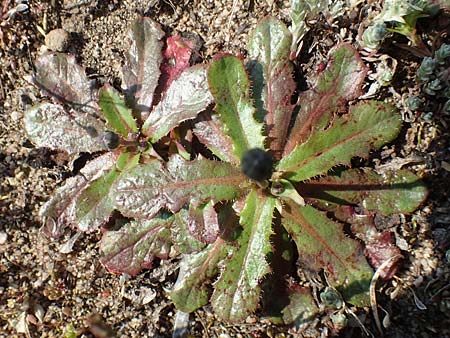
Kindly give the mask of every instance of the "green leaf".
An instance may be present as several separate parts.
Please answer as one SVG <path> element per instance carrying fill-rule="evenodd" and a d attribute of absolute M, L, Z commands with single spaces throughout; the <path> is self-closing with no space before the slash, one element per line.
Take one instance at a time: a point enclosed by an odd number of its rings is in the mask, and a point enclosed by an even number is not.
<path fill-rule="evenodd" d="M 91 115 L 95 115 L 98 109 L 95 86 L 95 81 L 89 80 L 85 73 L 85 69 L 77 64 L 75 56 L 62 53 L 57 53 L 47 52 L 37 58 L 35 65 L 36 72 L 33 74 L 32 81 L 36 86 L 43 90 L 49 95 L 64 103 L 69 104 L 77 111 L 82 111 Z"/>
<path fill-rule="evenodd" d="M 46 147 L 55 150 L 63 150 L 70 154 L 77 154 L 81 152 L 94 152 L 108 149 L 102 137 L 107 130 L 103 122 L 89 114 L 81 112 L 76 113 L 72 112 L 67 112 L 63 106 L 49 103 L 43 103 L 26 110 L 24 116 L 24 126 L 29 139 L 39 147 Z"/>
<path fill-rule="evenodd" d="M 224 263 L 224 268 L 219 279 L 214 285 L 215 289 L 211 301 L 213 307 L 217 316 L 223 320 L 230 321 L 237 321 L 242 320 L 255 311 L 259 303 L 261 293 L 260 280 L 271 271 L 265 257 L 272 249 L 269 238 L 272 233 L 272 219 L 276 203 L 276 199 L 270 196 L 258 195 L 256 191 L 252 190 L 246 200 L 244 208 L 239 218 L 243 229 L 237 240 L 236 247 L 232 250 L 231 255 Z"/>
<path fill-rule="evenodd" d="M 125 102 L 114 88 L 107 84 L 101 88 L 99 92 L 99 104 L 104 115 L 111 129 L 126 138 L 131 133 L 137 133 L 138 129 L 135 121 L 132 115 L 131 109 L 126 106 Z"/>
<path fill-rule="evenodd" d="M 294 151 L 280 161 L 277 169 L 283 172 L 291 180 L 297 182 L 319 175 L 325 174 L 332 167 L 340 164 L 349 165 L 352 158 L 356 156 L 364 158 L 368 156 L 371 149 L 377 149 L 397 136 L 401 126 L 401 120 L 393 106 L 389 104 L 375 101 L 366 101 L 352 107 L 349 113 L 336 120 L 330 128 L 325 131 L 317 131 L 304 143 L 296 147 Z"/>
<path fill-rule="evenodd" d="M 146 164 L 137 166 L 123 174 L 115 184 L 113 188 L 113 193 L 115 206 L 124 215 L 128 217 L 145 218 L 152 218 L 162 208 L 167 208 L 174 213 L 179 211 L 185 204 L 189 202 L 195 205 L 199 205 L 206 201 L 212 200 L 217 201 L 230 200 L 240 196 L 243 192 L 240 186 L 246 179 L 237 168 L 227 163 L 203 159 L 197 159 L 193 161 L 187 161 L 177 155 L 171 157 L 167 165 L 156 160 Z"/>
<path fill-rule="evenodd" d="M 301 287 L 297 285 L 291 285 L 288 291 L 289 295 L 289 302 L 283 310 L 283 320 L 285 324 L 294 326 L 297 333 L 303 332 L 313 321 L 317 316 L 319 309 L 316 304 L 312 295 L 309 287 Z"/>
<path fill-rule="evenodd" d="M 324 130 L 330 123 L 335 114 L 345 109 L 348 101 L 355 99 L 361 95 L 361 90 L 367 70 L 358 53 L 350 44 L 340 44 L 329 51 L 327 66 L 316 78 L 310 79 L 311 82 L 308 90 L 300 94 L 299 98 L 300 110 L 293 127 L 291 131 L 284 150 L 285 155 L 289 154 L 297 145 L 307 140 L 314 130 Z"/>
<path fill-rule="evenodd" d="M 183 71 L 179 77 L 173 81 L 163 96 L 161 100 L 155 107 L 143 126 L 143 133 L 150 137 L 151 142 L 155 143 L 183 121 L 194 118 L 212 102 L 212 98 L 208 87 L 206 66 L 200 64 L 199 66 L 191 67 Z"/>
<path fill-rule="evenodd" d="M 177 309 L 189 313 L 199 308 L 208 302 L 210 293 L 209 286 L 205 283 L 217 274 L 218 270 L 218 263 L 227 256 L 230 246 L 222 238 L 218 238 L 215 243 L 209 245 L 202 251 L 198 253 L 184 256 L 180 264 L 180 272 L 177 280 L 169 294 Z"/>
<path fill-rule="evenodd" d="M 190 232 L 187 219 L 189 215 L 187 210 L 183 209 L 175 215 L 175 219 L 172 225 L 171 230 L 171 236 L 173 245 L 176 250 L 181 253 L 186 254 L 190 254 L 201 251 L 206 245 L 194 237 Z"/>
<path fill-rule="evenodd" d="M 252 85 L 253 93 L 258 110 L 258 114 L 263 117 L 267 126 L 270 148 L 274 153 L 275 157 L 279 159 L 281 156 L 289 126 L 294 106 L 291 102 L 292 96 L 296 88 L 296 84 L 292 76 L 293 68 L 289 58 L 289 49 L 292 38 L 290 33 L 283 23 L 277 19 L 271 17 L 267 17 L 261 21 L 251 35 L 248 49 L 250 61 L 248 64 L 250 74 L 253 81 Z"/>
<path fill-rule="evenodd" d="M 249 80 L 242 62 L 239 58 L 232 56 L 223 56 L 216 59 L 211 63 L 208 74 L 208 78 L 210 89 L 216 103 L 216 110 L 224 124 L 226 128 L 226 132 L 231 138 L 233 142 L 233 151 L 238 158 L 242 158 L 242 155 L 248 150 L 252 148 L 259 148 L 264 149 L 264 138 L 262 135 L 262 124 L 255 119 L 255 110 L 250 97 Z"/>
<path fill-rule="evenodd" d="M 110 197 L 109 193 L 111 186 L 121 173 L 115 169 L 113 169 L 94 181 L 84 190 L 80 193 L 75 206 L 75 218 L 74 222 L 79 230 L 83 232 L 91 232 L 96 230 L 103 225 L 109 220 L 110 216 L 114 209 L 114 206 Z"/>
<path fill-rule="evenodd" d="M 162 50 L 163 44 L 162 40 L 164 33 L 158 24 L 149 18 L 143 17 L 138 17 L 133 23 L 127 35 L 127 41 L 130 47 L 126 49 L 125 62 L 122 73 L 122 85 L 128 95 L 128 97 L 132 102 L 132 106 L 139 114 L 143 121 L 146 117 L 148 112 L 152 104 L 155 90 L 157 86 L 160 75 L 160 66 L 162 58 Z"/>
<path fill-rule="evenodd" d="M 151 220 L 137 221 L 131 221 L 122 226 L 119 230 L 105 232 L 100 243 L 100 251 L 102 256 L 100 260 L 103 265 L 110 271 L 116 273 L 125 273 L 134 276 L 143 269 L 149 269 L 155 257 L 168 259 L 171 244 L 170 239 L 170 227 L 173 221 L 173 217 L 169 218 L 155 218 Z"/>
<path fill-rule="evenodd" d="M 357 306 L 366 306 L 369 302 L 369 286 L 373 273 L 365 258 L 361 247 L 358 242 L 346 236 L 343 230 L 343 225 L 330 220 L 322 213 L 310 206 L 299 207 L 292 203 L 287 202 L 287 206 L 283 210 L 283 225 L 290 234 L 295 242 L 299 253 L 299 260 L 306 268 L 318 273 L 323 268 L 327 276 L 327 280 L 331 286 L 336 287 L 344 296 L 345 300 Z"/>
<path fill-rule="evenodd" d="M 339 205 L 359 205 L 364 209 L 370 212 L 375 212 L 387 215 L 398 213 L 409 213 L 415 210 L 427 197 L 427 190 L 425 186 L 416 175 L 407 170 L 391 171 L 386 172 L 381 175 L 368 168 L 363 170 L 357 169 L 343 171 L 339 176 L 330 176 L 307 182 L 298 187 L 303 197 L 307 198 L 321 209 L 332 211 Z"/>
<path fill-rule="evenodd" d="M 43 226 L 43 231 L 47 236 L 55 238 L 61 236 L 65 227 L 69 225 L 78 226 L 75 222 L 76 217 L 74 212 L 77 204 L 78 198 L 83 190 L 87 188 L 90 184 L 113 168 L 118 157 L 117 153 L 109 152 L 96 158 L 88 163 L 85 167 L 81 169 L 79 174 L 66 180 L 63 185 L 56 190 L 50 199 L 39 209 L 39 215 L 42 220 Z"/>

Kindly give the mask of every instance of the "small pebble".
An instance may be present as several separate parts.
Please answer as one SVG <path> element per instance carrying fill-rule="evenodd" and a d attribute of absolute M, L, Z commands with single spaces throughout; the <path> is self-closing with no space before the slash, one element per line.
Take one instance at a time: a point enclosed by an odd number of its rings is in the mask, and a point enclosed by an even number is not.
<path fill-rule="evenodd" d="M 69 46 L 70 38 L 70 36 L 68 32 L 63 29 L 55 29 L 51 31 L 45 36 L 45 45 L 51 50 L 55 51 L 62 52 L 66 51 Z"/>
<path fill-rule="evenodd" d="M 1 245 L 5 244 L 7 240 L 7 236 L 6 232 L 2 232 L 4 231 L 0 232 L 0 245 Z"/>

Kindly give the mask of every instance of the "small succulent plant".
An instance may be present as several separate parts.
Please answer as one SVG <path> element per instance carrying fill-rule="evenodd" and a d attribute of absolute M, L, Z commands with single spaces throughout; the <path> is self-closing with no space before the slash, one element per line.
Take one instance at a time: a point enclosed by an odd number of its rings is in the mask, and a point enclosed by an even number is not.
<path fill-rule="evenodd" d="M 350 44 L 341 44 L 331 49 L 326 68 L 309 81 L 310 88 L 293 101 L 297 88 L 293 75 L 294 65 L 290 62 L 292 35 L 282 22 L 269 16 L 259 23 L 250 37 L 247 62 L 233 55 L 218 55 L 209 66 L 183 67 L 168 85 L 157 85 L 160 57 L 154 58 L 161 50 L 161 33 L 157 25 L 147 19 L 139 19 L 130 33 L 132 43 L 124 72 L 133 79 L 124 81 L 131 103 L 131 110 L 109 85 L 100 90 L 99 109 L 91 89 L 87 90 L 91 110 L 85 112 L 86 98 L 66 100 L 79 107 L 76 111 L 48 103 L 27 112 L 25 124 L 31 139 L 39 145 L 74 152 L 105 152 L 86 165 L 78 176 L 68 180 L 41 210 L 47 229 L 59 230 L 65 221 L 82 231 L 104 230 L 100 246 L 101 262 L 112 272 L 134 275 L 152 266 L 154 259 L 181 254 L 179 277 L 168 294 L 179 310 L 189 312 L 210 303 L 217 316 L 224 321 L 242 321 L 263 305 L 262 314 L 277 322 L 293 324 L 302 330 L 318 316 L 328 316 L 337 331 L 348 322 L 342 311 L 346 303 L 361 306 L 369 305 L 369 285 L 375 269 L 388 260 L 393 261 L 380 272 L 384 278 L 389 278 L 396 272 L 398 251 L 389 232 L 377 232 L 374 216 L 411 212 L 426 198 L 426 189 L 416 175 L 406 170 L 378 173 L 369 168 L 347 169 L 354 157 L 368 158 L 369 152 L 396 138 L 402 122 L 392 104 L 375 101 L 360 101 L 347 108 L 348 102 L 358 99 L 367 70 L 356 51 Z M 311 282 L 319 280 L 316 298 L 309 283 L 300 285 L 294 268 L 296 264 Z M 194 119 L 192 133 L 170 131 L 188 119 Z M 89 88 L 80 71 L 73 76 L 64 78 L 71 88 L 73 81 Z M 182 147 L 178 134 L 189 135 L 191 147 Z M 197 114 L 214 100 L 216 109 Z M 160 99 L 150 99 L 154 92 L 162 86 Z M 47 77 L 39 77 L 35 79 L 42 84 Z M 44 87 L 53 89 L 55 80 Z M 33 129 L 54 131 L 35 133 Z M 350 224 L 349 231 L 344 230 L 344 223 Z M 57 85 L 53 93 L 62 94 Z"/>

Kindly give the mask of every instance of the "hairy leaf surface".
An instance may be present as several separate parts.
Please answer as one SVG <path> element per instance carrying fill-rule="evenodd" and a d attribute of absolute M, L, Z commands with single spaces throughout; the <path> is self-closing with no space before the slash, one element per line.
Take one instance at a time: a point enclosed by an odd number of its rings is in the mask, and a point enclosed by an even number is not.
<path fill-rule="evenodd" d="M 250 97 L 250 87 L 249 80 L 242 61 L 236 57 L 232 56 L 223 56 L 216 59 L 211 63 L 208 74 L 208 78 L 210 89 L 216 104 L 216 110 L 224 124 L 226 128 L 226 132 L 231 138 L 233 142 L 233 151 L 238 158 L 242 158 L 242 155 L 248 150 L 252 148 L 259 148 L 264 149 L 264 138 L 262 135 L 262 123 L 258 122 L 255 117 L 256 112 Z"/>
<path fill-rule="evenodd" d="M 329 219 L 322 213 L 310 206 L 299 207 L 294 204 L 288 203 L 287 207 L 283 209 L 283 224 L 292 237 L 297 246 L 300 261 L 307 269 L 317 272 L 324 268 L 329 283 L 340 290 L 344 296 L 346 301 L 358 306 L 368 305 L 368 296 L 369 286 L 373 273 L 365 258 L 358 242 L 347 237 L 343 231 L 343 226 Z"/>
<path fill-rule="evenodd" d="M 250 61 L 248 66 L 253 83 L 252 84 L 253 94 L 259 115 L 263 117 L 267 128 L 270 148 L 274 153 L 275 157 L 279 160 L 283 149 L 290 121 L 294 106 L 291 102 L 292 96 L 296 88 L 296 84 L 292 76 L 293 68 L 289 58 L 289 51 L 291 40 L 291 34 L 281 21 L 271 17 L 267 17 L 261 21 L 251 35 L 248 49 Z"/>
<path fill-rule="evenodd" d="M 289 154 L 297 145 L 307 140 L 314 130 L 322 130 L 327 127 L 336 112 L 344 110 L 347 102 L 356 98 L 361 95 L 361 88 L 367 71 L 356 50 L 350 44 L 340 44 L 331 50 L 329 54 L 327 68 L 311 81 L 310 85 L 310 89 L 300 94 L 299 103 L 301 108 L 294 125 L 291 131 L 284 150 L 285 155 Z"/>
<path fill-rule="evenodd" d="M 63 106 L 49 103 L 42 103 L 25 111 L 24 118 L 24 125 L 29 139 L 39 147 L 46 147 L 55 150 L 63 150 L 70 154 L 76 154 L 82 152 L 94 152 L 108 149 L 103 137 L 107 129 L 102 121 L 89 114 L 82 112 L 67 111 Z"/>
<path fill-rule="evenodd" d="M 148 18 L 144 17 L 140 17 L 134 23 L 128 33 L 127 37 L 129 46 L 125 55 L 125 63 L 122 73 L 122 85 L 127 93 L 129 99 L 132 103 L 133 108 L 137 110 L 140 114 L 141 118 L 146 117 L 149 110 L 152 104 L 155 90 L 157 86 L 160 75 L 160 65 L 162 58 L 162 49 L 163 43 L 161 40 L 164 34 L 159 24 Z"/>
<path fill-rule="evenodd" d="M 98 157 L 87 164 L 80 172 L 77 176 L 67 179 L 62 186 L 57 189 L 53 194 L 50 200 L 45 203 L 39 210 L 39 215 L 43 223 L 43 231 L 47 236 L 55 238 L 61 236 L 65 227 L 71 224 L 75 226 L 74 222 L 76 218 L 74 212 L 78 197 L 83 190 L 92 182 L 101 177 L 107 172 L 113 168 L 118 155 L 111 152 Z"/>
<path fill-rule="evenodd" d="M 99 104 L 104 115 L 111 129 L 126 138 L 131 133 L 137 133 L 138 131 L 137 125 L 132 115 L 131 109 L 126 106 L 125 102 L 114 88 L 107 84 L 99 90 Z"/>
<path fill-rule="evenodd" d="M 152 218 L 162 208 L 167 208 L 173 212 L 177 212 L 188 202 L 197 205 L 212 199 L 216 201 L 229 200 L 237 197 L 243 193 L 239 186 L 246 180 L 238 169 L 231 165 L 226 163 L 202 159 L 191 161 L 186 161 L 176 154 L 165 164 L 155 160 L 147 164 L 138 166 L 123 174 L 113 187 L 116 207 L 126 216 L 140 218 Z"/>
<path fill-rule="evenodd" d="M 344 171 L 338 176 L 329 176 L 301 184 L 299 188 L 302 195 L 323 210 L 333 211 L 337 205 L 358 205 L 370 212 L 372 211 L 386 215 L 397 213 L 409 213 L 415 210 L 425 199 L 427 195 L 427 189 L 417 176 L 407 170 L 392 171 L 386 172 L 382 175 L 378 174 L 374 171 L 369 169 L 354 169 Z"/>
<path fill-rule="evenodd" d="M 155 107 L 143 126 L 143 134 L 150 136 L 150 140 L 154 143 L 167 134 L 172 129 L 179 125 L 183 121 L 194 118 L 212 102 L 212 97 L 208 88 L 207 73 L 206 66 L 202 65 L 189 68 L 183 71 L 179 77 L 173 81 L 169 88 L 163 95 L 162 99 Z"/>
<path fill-rule="evenodd" d="M 85 73 L 85 69 L 77 64 L 74 56 L 62 53 L 57 53 L 47 52 L 42 55 L 36 60 L 35 65 L 36 72 L 32 78 L 33 83 L 49 95 L 56 98 L 62 102 L 71 104 L 74 109 L 95 115 L 98 108 L 94 82 L 88 79 Z"/>
<path fill-rule="evenodd" d="M 283 171 L 290 180 L 297 182 L 319 175 L 325 174 L 332 167 L 340 164 L 349 165 L 352 158 L 358 156 L 363 158 L 367 157 L 371 149 L 377 149 L 397 136 L 401 126 L 401 119 L 392 105 L 375 101 L 360 102 L 351 108 L 349 113 L 336 120 L 330 128 L 325 131 L 317 131 L 312 134 L 308 141 L 296 147 L 294 151 L 280 161 L 277 169 Z"/>
<path fill-rule="evenodd" d="M 211 302 L 216 314 L 222 319 L 228 321 L 237 321 L 242 320 L 255 311 L 259 303 L 261 288 L 258 282 L 271 271 L 265 257 L 272 249 L 269 238 L 272 233 L 272 219 L 276 203 L 276 199 L 270 196 L 258 195 L 256 191 L 252 190 L 246 199 L 245 206 L 240 216 L 240 222 L 243 227 L 242 233 L 238 237 L 236 246 L 229 257 L 224 263 L 224 268 L 219 279 L 214 286 L 214 291 Z"/>
<path fill-rule="evenodd" d="M 122 226 L 119 230 L 105 232 L 100 243 L 100 251 L 102 256 L 100 260 L 102 264 L 106 266 L 108 270 L 117 273 L 125 273 L 134 276 L 143 269 L 147 269 L 151 268 L 152 262 L 155 257 L 168 259 L 171 244 L 170 237 L 170 227 L 173 221 L 173 217 L 167 218 L 157 218 L 151 220 L 131 221 Z"/>

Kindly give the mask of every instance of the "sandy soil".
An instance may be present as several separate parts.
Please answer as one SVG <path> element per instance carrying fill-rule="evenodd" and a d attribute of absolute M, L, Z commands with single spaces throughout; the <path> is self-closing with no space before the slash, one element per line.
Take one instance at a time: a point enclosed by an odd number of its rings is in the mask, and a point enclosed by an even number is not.
<path fill-rule="evenodd" d="M 61 253 L 61 248 L 74 234 L 69 231 L 59 241 L 52 241 L 41 235 L 37 211 L 57 186 L 66 178 L 75 174 L 62 154 L 33 147 L 24 135 L 22 121 L 24 108 L 41 100 L 41 94 L 24 80 L 33 70 L 33 60 L 44 44 L 44 34 L 55 28 L 63 28 L 71 34 L 68 51 L 76 55 L 91 77 L 102 83 L 119 84 L 124 35 L 131 21 L 139 14 L 144 14 L 161 23 L 168 33 L 195 33 L 204 41 L 198 60 L 209 60 L 218 50 L 244 54 L 247 35 L 259 18 L 269 14 L 288 20 L 285 1 L 178 0 L 94 1 L 69 0 L 57 1 L 30 1 L 28 10 L 7 15 L 18 4 L 3 0 L 0 10 L 0 266 L 0 337 L 61 337 L 70 326 L 82 337 L 171 337 L 177 313 L 163 290 L 170 288 L 177 276 L 177 260 L 161 261 L 152 271 L 146 271 L 131 279 L 109 274 L 98 262 L 98 234 L 80 235 L 70 254 Z M 450 337 L 450 270 L 445 255 L 450 243 L 450 171 L 449 116 L 435 116 L 430 120 L 408 119 L 398 140 L 372 156 L 366 165 L 386 165 L 394 168 L 407 167 L 423 177 L 430 189 L 429 200 L 412 215 L 385 220 L 391 226 L 405 258 L 396 278 L 379 286 L 378 301 L 390 316 L 381 311 L 387 337 Z M 313 69 L 322 61 L 330 47 L 342 39 L 355 43 L 360 23 L 366 18 L 370 5 L 361 5 L 341 21 L 316 23 L 306 39 L 306 45 L 314 47 L 299 60 L 306 72 Z M 217 322 L 210 308 L 206 307 L 190 315 L 190 336 L 197 337 L 289 337 L 288 328 L 274 327 L 255 316 L 242 325 L 231 325 Z M 412 53 L 392 45 L 381 52 L 398 60 L 399 64 L 393 85 L 378 94 L 380 98 L 391 97 L 401 107 L 400 98 L 392 93 L 406 94 L 420 59 Z M 418 28 L 425 30 L 424 41 L 429 42 L 438 35 L 438 30 L 449 29 L 449 19 L 443 13 L 437 22 L 426 21 Z M 369 309 L 362 309 L 360 319 L 368 330 L 378 335 Z M 365 334 L 356 324 L 343 331 L 342 337 L 359 337 Z M 327 336 L 326 328 L 318 326 L 311 336 Z M 368 66 L 372 68 L 379 55 L 366 59 Z"/>

